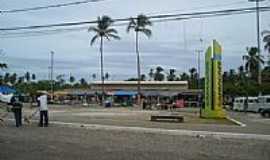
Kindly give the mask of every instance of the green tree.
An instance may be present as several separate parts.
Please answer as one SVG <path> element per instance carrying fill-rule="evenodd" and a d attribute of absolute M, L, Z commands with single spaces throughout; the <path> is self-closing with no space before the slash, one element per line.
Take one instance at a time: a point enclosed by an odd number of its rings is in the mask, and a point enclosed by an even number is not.
<path fill-rule="evenodd" d="M 31 78 L 34 82 L 36 79 L 36 75 L 34 74 L 32 74 Z"/>
<path fill-rule="evenodd" d="M 190 88 L 194 89 L 197 88 L 197 83 L 198 85 L 197 80 L 198 75 L 197 77 L 197 72 L 196 68 L 191 68 L 190 70 L 189 68 L 190 75 L 189 84 Z"/>
<path fill-rule="evenodd" d="M 80 79 L 80 84 L 83 86 L 87 85 L 87 83 L 85 79 L 83 78 Z"/>
<path fill-rule="evenodd" d="M 264 47 L 265 51 L 267 51 L 269 55 L 268 56 L 267 64 L 266 69 L 267 71 L 270 70 L 270 31 L 268 30 L 264 30 L 262 34 L 264 35 L 263 40 L 264 44 L 265 43 Z"/>
<path fill-rule="evenodd" d="M 146 27 L 151 26 L 152 26 L 152 24 L 148 17 L 142 14 L 141 14 L 134 18 L 130 18 L 130 21 L 128 25 L 127 30 L 128 34 L 131 30 L 134 30 L 135 32 L 136 44 L 136 48 L 137 66 L 137 79 L 138 87 L 137 85 L 138 97 L 138 104 L 142 103 L 141 102 L 140 98 L 141 94 L 141 83 L 140 85 L 141 77 L 141 66 L 140 61 L 139 44 L 139 33 L 143 33 L 144 34 L 149 38 L 151 37 L 152 33 L 152 31 L 148 28 Z"/>
<path fill-rule="evenodd" d="M 74 76 L 70 76 L 69 79 L 69 81 L 72 85 L 75 81 L 75 77 Z"/>
<path fill-rule="evenodd" d="M 65 83 L 65 78 L 64 80 L 65 75 L 63 74 L 58 75 L 56 77 L 57 83 L 61 86 L 63 86 Z"/>
<path fill-rule="evenodd" d="M 245 68 L 250 74 L 252 79 L 256 79 L 256 78 L 258 74 L 258 69 L 259 65 L 264 64 L 264 62 L 261 55 L 260 57 L 258 54 L 258 49 L 255 47 L 250 47 L 252 48 L 247 48 L 247 52 L 248 54 L 243 56 L 243 58 L 246 62 L 245 64 Z"/>
<path fill-rule="evenodd" d="M 264 49 L 265 47 L 265 49 L 270 55 L 270 31 L 269 30 L 265 30 L 264 32 L 263 30 L 263 36 L 264 34 L 263 41 L 265 44 Z"/>
<path fill-rule="evenodd" d="M 95 81 L 97 77 L 98 76 L 94 73 L 93 75 L 92 73 L 92 80 Z"/>
<path fill-rule="evenodd" d="M 189 79 L 189 75 L 188 74 L 184 72 L 184 74 L 183 72 L 180 76 L 180 80 L 184 81 L 188 81 Z"/>
<path fill-rule="evenodd" d="M 90 32 L 94 32 L 95 34 L 91 40 L 90 44 L 93 45 L 99 37 L 100 39 L 100 49 L 101 59 L 100 57 L 101 64 L 100 62 L 101 68 L 101 72 L 102 90 L 102 103 L 103 105 L 105 91 L 104 88 L 104 79 L 103 62 L 103 42 L 105 37 L 108 40 L 112 39 L 111 38 L 119 40 L 120 38 L 117 34 L 118 32 L 113 28 L 111 28 L 112 23 L 113 25 L 113 20 L 108 16 L 101 16 L 103 17 L 98 17 L 97 22 L 97 26 L 95 27 L 89 27 L 88 31 Z"/>
<path fill-rule="evenodd" d="M 16 83 L 21 84 L 24 82 L 25 77 L 23 76 L 22 76 L 18 78 L 18 82 Z"/>
<path fill-rule="evenodd" d="M 164 81 L 165 77 L 163 73 L 164 69 L 160 66 L 159 65 L 156 69 L 155 73 L 154 74 L 154 80 L 157 81 Z"/>
<path fill-rule="evenodd" d="M 192 68 L 188 71 L 190 72 L 190 76 L 191 80 L 195 80 L 196 79 L 196 75 L 197 71 L 196 68 Z"/>
<path fill-rule="evenodd" d="M 4 69 L 8 68 L 7 64 L 3 63 L 0 63 L 0 69 Z"/>
<path fill-rule="evenodd" d="M 107 71 L 105 74 L 105 79 L 108 80 L 109 80 L 110 76 L 110 75 Z"/>
<path fill-rule="evenodd" d="M 154 78 L 154 69 L 151 68 L 149 73 L 148 74 L 151 82 Z"/>
<path fill-rule="evenodd" d="M 4 78 L 4 83 L 6 83 L 10 82 L 10 73 L 5 73 Z"/>
<path fill-rule="evenodd" d="M 238 76 L 241 80 L 242 79 L 246 77 L 246 75 L 245 71 L 244 66 L 240 66 L 238 69 Z"/>
<path fill-rule="evenodd" d="M 175 69 L 171 69 L 170 68 L 169 73 L 167 76 L 167 80 L 170 81 L 175 81 L 176 79 L 176 75 L 175 74 L 176 70 Z"/>
<path fill-rule="evenodd" d="M 146 81 L 146 75 L 145 74 L 141 74 L 141 81 Z"/>
<path fill-rule="evenodd" d="M 10 83 L 14 85 L 16 83 L 17 79 L 17 75 L 18 74 L 14 73 L 10 76 L 9 80 L 10 78 Z"/>
<path fill-rule="evenodd" d="M 25 73 L 25 78 L 27 82 L 30 82 L 31 78 L 30 73 L 28 72 Z"/>

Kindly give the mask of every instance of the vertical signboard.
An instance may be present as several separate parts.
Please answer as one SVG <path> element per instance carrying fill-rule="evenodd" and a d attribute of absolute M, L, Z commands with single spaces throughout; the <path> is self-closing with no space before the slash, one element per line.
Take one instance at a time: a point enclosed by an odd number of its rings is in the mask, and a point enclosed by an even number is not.
<path fill-rule="evenodd" d="M 210 45 L 210 48 L 209 46 L 205 55 L 205 105 L 204 109 L 207 110 L 209 110 L 209 107 L 213 106 L 212 105 L 212 48 Z"/>
<path fill-rule="evenodd" d="M 222 87 L 223 89 L 222 78 L 222 48 L 220 44 L 215 40 L 213 42 L 213 47 L 210 46 L 207 50 L 205 57 L 205 105 L 202 111 L 202 117 L 207 118 L 225 118 L 225 113 L 222 108 L 223 108 L 223 94 Z"/>

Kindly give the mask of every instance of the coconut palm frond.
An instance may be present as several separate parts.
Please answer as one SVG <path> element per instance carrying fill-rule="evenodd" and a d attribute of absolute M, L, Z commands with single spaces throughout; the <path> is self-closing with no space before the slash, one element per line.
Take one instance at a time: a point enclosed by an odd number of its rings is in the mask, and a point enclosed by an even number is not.
<path fill-rule="evenodd" d="M 142 29 L 141 30 L 142 34 L 143 32 L 149 39 L 152 35 L 152 31 L 150 29 L 144 28 Z"/>
<path fill-rule="evenodd" d="M 88 30 L 88 32 L 94 32 L 99 33 L 100 30 L 98 28 L 94 27 L 89 27 Z"/>
<path fill-rule="evenodd" d="M 134 19 L 135 18 L 130 18 L 130 19 L 127 29 L 125 30 L 129 33 L 131 29 L 135 29 L 136 23 Z"/>
<path fill-rule="evenodd" d="M 108 28 L 110 29 L 105 30 L 105 34 L 109 34 L 113 33 L 117 34 L 118 33 L 116 29 L 112 28 Z"/>
<path fill-rule="evenodd" d="M 91 46 L 95 43 L 96 39 L 100 36 L 96 35 L 91 39 L 90 46 L 91 44 Z"/>
<path fill-rule="evenodd" d="M 243 61 L 244 60 L 247 60 L 248 61 L 250 57 L 247 55 L 246 55 L 242 56 Z"/>
<path fill-rule="evenodd" d="M 108 37 L 112 37 L 114 39 L 119 40 L 122 39 L 118 36 L 114 34 L 107 34 Z"/>
<path fill-rule="evenodd" d="M 0 69 L 4 69 L 9 68 L 6 66 L 8 65 L 4 63 L 0 63 Z"/>
<path fill-rule="evenodd" d="M 264 47 L 265 50 L 269 53 L 270 53 L 270 41 L 266 43 Z"/>

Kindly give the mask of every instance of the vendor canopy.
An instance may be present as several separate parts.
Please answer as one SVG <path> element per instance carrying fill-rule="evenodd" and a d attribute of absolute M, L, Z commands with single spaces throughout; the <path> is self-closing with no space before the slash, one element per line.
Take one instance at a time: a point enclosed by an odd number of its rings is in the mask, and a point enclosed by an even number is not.
<path fill-rule="evenodd" d="M 5 86 L 1 85 L 0 88 L 0 93 L 5 94 L 17 93 L 16 92 L 16 90 L 7 86 Z"/>
<path fill-rule="evenodd" d="M 145 96 L 158 96 L 171 97 L 176 96 L 180 93 L 178 92 L 164 91 L 144 91 L 141 93 Z"/>
<path fill-rule="evenodd" d="M 107 94 L 114 96 L 136 96 L 137 94 L 137 92 L 131 91 L 113 91 L 115 92 L 110 92 Z"/>

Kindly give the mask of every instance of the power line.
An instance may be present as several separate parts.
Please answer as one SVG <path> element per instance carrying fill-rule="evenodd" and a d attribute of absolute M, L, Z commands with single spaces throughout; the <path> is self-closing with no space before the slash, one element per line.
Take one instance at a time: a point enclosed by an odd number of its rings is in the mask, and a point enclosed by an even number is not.
<path fill-rule="evenodd" d="M 98 2 L 103 1 L 105 0 L 85 0 L 83 1 L 79 1 L 67 3 L 56 4 L 54 5 L 40 6 L 28 8 L 17 9 L 5 10 L 1 10 L 0 13 L 4 14 L 6 13 L 10 13 L 25 12 L 32 11 L 41 10 L 53 8 L 64 7 L 77 5 L 89 3 L 94 2 Z"/>
<path fill-rule="evenodd" d="M 187 16 L 200 16 L 216 14 L 225 14 L 229 13 L 233 14 L 239 12 L 252 12 L 256 11 L 256 7 L 251 7 L 249 8 L 231 9 L 224 10 L 220 10 L 203 12 L 199 12 L 180 14 L 159 14 L 161 15 L 148 16 L 149 19 L 157 19 L 170 18 L 177 17 L 179 18 Z M 8 31 L 25 30 L 29 30 L 45 28 L 59 27 L 72 26 L 76 26 L 88 24 L 93 24 L 97 23 L 97 19 L 93 21 L 74 22 L 61 23 L 55 24 L 42 25 L 28 26 L 17 27 L 5 28 L 0 28 L 0 31 Z M 123 18 L 119 19 L 113 19 L 114 22 L 126 22 L 130 20 L 130 18 Z M 270 8 L 270 7 L 260 7 L 260 11 L 265 12 L 263 11 L 268 11 Z M 132 17 L 135 18 L 137 17 Z"/>
<path fill-rule="evenodd" d="M 204 12 L 194 13 L 184 14 L 164 15 L 149 16 L 149 18 L 155 19 L 151 21 L 155 23 L 161 22 L 174 21 L 185 20 L 203 18 L 208 18 L 221 16 L 236 15 L 252 13 L 255 11 L 253 7 L 252 9 L 248 8 L 250 9 L 235 9 L 218 11 Z M 4 33 L 0 34 L 1 36 L 2 34 L 1 38 L 5 38 L 24 37 L 26 33 L 27 34 L 33 34 L 29 36 L 34 36 L 45 35 L 61 33 L 66 32 L 78 31 L 87 29 L 88 27 L 67 28 L 63 29 L 63 28 L 59 29 L 49 30 L 36 31 L 20 32 L 15 33 L 12 31 L 18 31 L 16 30 L 21 30 L 23 29 L 17 27 L 17 28 L 0 29 L 0 31 L 11 31 L 13 32 L 9 33 Z M 79 25 L 87 24 L 96 23 L 96 21 L 89 21 L 87 22 L 66 23 L 65 22 L 65 26 L 73 26 L 73 24 Z M 261 12 L 263 12 L 270 11 L 270 7 L 261 7 Z M 113 25 L 115 26 L 123 26 L 129 24 L 126 22 L 124 23 L 117 23 Z M 115 22 L 120 22 L 129 20 L 131 18 L 127 18 L 123 19 L 116 19 Z M 184 16 L 178 16 L 178 17 L 175 15 L 186 15 Z M 62 24 L 57 24 L 58 26 L 62 26 Z M 37 29 L 35 28 L 26 28 L 29 29 Z M 49 26 L 53 26 L 51 25 L 46 25 Z M 44 25 L 43 28 L 45 28 Z"/>
<path fill-rule="evenodd" d="M 210 8 L 215 7 L 219 7 L 230 6 L 238 4 L 242 4 L 244 2 L 249 2 L 247 1 L 242 1 L 244 0 L 232 3 L 218 4 L 212 5 L 208 5 L 196 7 L 189 9 L 188 10 L 190 11 L 202 9 L 206 9 L 212 7 Z M 165 12 L 169 13 L 174 12 L 178 12 L 187 11 L 187 9 L 182 9 L 178 10 L 172 10 L 168 11 L 156 12 L 152 12 L 145 15 L 160 14 Z"/>

